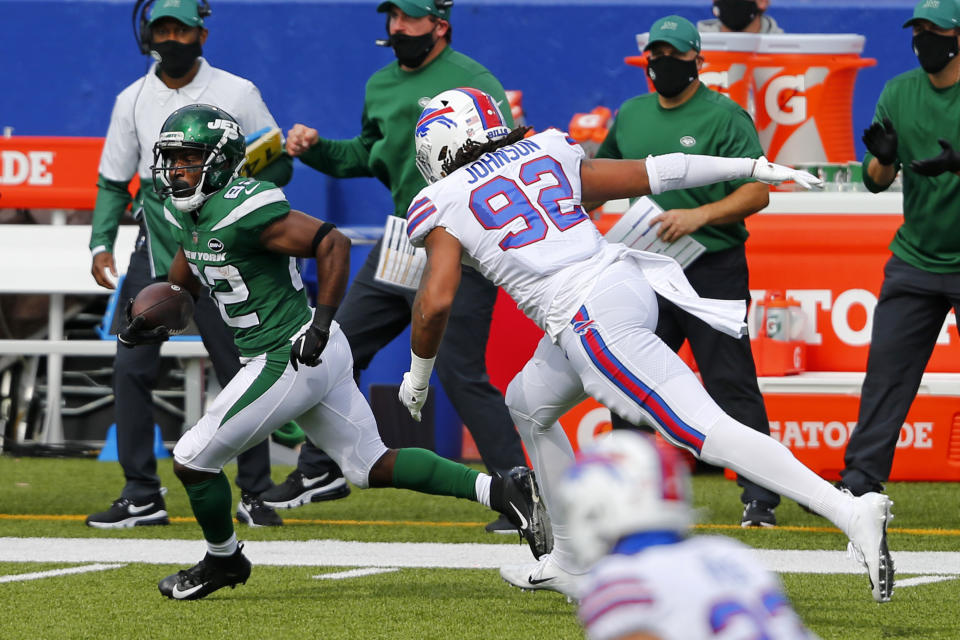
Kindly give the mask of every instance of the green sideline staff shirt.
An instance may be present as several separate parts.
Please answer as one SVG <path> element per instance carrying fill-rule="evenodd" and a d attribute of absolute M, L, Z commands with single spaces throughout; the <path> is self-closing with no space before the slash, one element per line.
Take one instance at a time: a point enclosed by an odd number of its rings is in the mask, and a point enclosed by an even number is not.
<path fill-rule="evenodd" d="M 702 84 L 690 100 L 676 108 L 664 109 L 659 103 L 657 94 L 651 93 L 635 97 L 625 102 L 620 108 L 606 138 L 598 150 L 597 158 L 636 159 L 677 152 L 724 157 L 760 157 L 763 153 L 755 127 L 749 115 L 737 103 Z M 689 189 L 665 192 L 652 197 L 662 209 L 691 209 L 720 200 L 750 180 L 738 180 Z M 744 222 L 705 226 L 690 235 L 705 246 L 709 253 L 743 244 L 749 236 Z"/>
<path fill-rule="evenodd" d="M 891 251 L 900 258 L 916 268 L 935 273 L 960 273 L 960 177 L 948 172 L 936 177 L 924 177 L 907 168 L 912 160 L 930 158 L 943 152 L 937 140 L 944 137 L 956 148 L 960 148 L 960 83 L 945 89 L 934 89 L 923 69 L 918 68 L 896 76 L 887 82 L 878 101 L 874 121 L 890 118 L 898 134 L 896 167 L 902 171 L 904 221 L 890 244 Z M 863 171 L 863 180 L 869 191 L 878 192 L 882 189 Z M 862 164 L 867 167 L 873 156 L 867 153 Z"/>
<path fill-rule="evenodd" d="M 395 215 L 405 217 L 412 198 L 427 185 L 416 167 L 414 136 L 415 126 L 428 100 L 445 90 L 460 87 L 472 87 L 485 91 L 496 100 L 509 127 L 513 126 L 510 108 L 501 84 L 485 67 L 448 46 L 428 65 L 413 71 L 403 71 L 395 60 L 377 72 L 367 81 L 361 134 L 349 140 L 322 139 L 300 157 L 305 164 L 334 177 L 376 177 L 391 190 Z"/>

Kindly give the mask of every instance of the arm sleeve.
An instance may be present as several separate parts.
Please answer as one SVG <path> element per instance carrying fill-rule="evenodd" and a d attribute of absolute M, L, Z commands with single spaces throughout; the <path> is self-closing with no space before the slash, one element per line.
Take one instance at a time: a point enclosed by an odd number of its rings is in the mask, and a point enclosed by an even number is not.
<path fill-rule="evenodd" d="M 134 111 L 137 99 L 131 97 L 127 90 L 120 94 L 115 101 L 110 120 L 99 165 L 99 174 L 105 179 L 116 182 L 129 182 L 137 172 L 140 159 L 140 145 L 135 123 Z"/>
<path fill-rule="evenodd" d="M 107 179 L 102 174 L 98 176 L 97 186 L 98 190 L 93 213 L 91 237 L 89 248 L 93 254 L 107 251 L 112 253 L 118 226 L 123 213 L 132 200 L 128 190 L 129 181 L 115 181 Z"/>
<path fill-rule="evenodd" d="M 343 140 L 332 140 L 320 138 L 316 144 L 300 156 L 301 161 L 308 166 L 328 175 L 339 178 L 360 177 L 372 177 L 373 175 L 369 167 L 369 158 L 370 150 L 375 142 L 383 137 L 376 123 L 369 119 L 365 105 L 362 117 L 361 134 L 355 138 Z"/>

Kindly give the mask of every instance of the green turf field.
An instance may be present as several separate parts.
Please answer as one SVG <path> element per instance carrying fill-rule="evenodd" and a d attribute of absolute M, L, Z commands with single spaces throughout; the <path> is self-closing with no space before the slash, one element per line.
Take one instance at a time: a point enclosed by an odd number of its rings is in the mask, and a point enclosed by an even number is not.
<path fill-rule="evenodd" d="M 161 474 L 168 489 L 167 504 L 173 525 L 102 532 L 82 525 L 87 513 L 107 508 L 123 482 L 118 464 L 84 459 L 38 459 L 0 457 L 0 563 L 0 635 L 1 639 L 82 638 L 443 638 L 582 638 L 571 603 L 552 592 L 523 593 L 503 583 L 495 569 L 434 568 L 431 558 L 411 560 L 417 545 L 393 547 L 381 557 L 383 545 L 356 545 L 358 563 L 330 552 L 330 565 L 322 564 L 332 539 L 357 542 L 464 543 L 502 546 L 475 548 L 493 558 L 495 550 L 523 559 L 531 557 L 515 537 L 486 534 L 482 526 L 493 518 L 485 508 L 463 500 L 423 496 L 399 490 L 354 491 L 347 499 L 281 512 L 287 525 L 278 529 L 237 529 L 251 556 L 283 541 L 309 541 L 290 563 L 256 563 L 248 585 L 220 591 L 199 602 L 169 602 L 156 591 L 157 580 L 200 559 L 204 549 L 184 493 L 172 473 L 170 460 L 161 461 Z M 960 638 L 960 486 L 948 484 L 901 484 L 887 487 L 895 503 L 890 545 L 896 562 L 898 552 L 951 552 L 936 571 L 943 579 L 927 583 L 901 571 L 892 603 L 878 605 L 872 601 L 864 573 L 782 573 L 786 589 L 800 615 L 823 639 Z M 702 517 L 698 532 L 730 535 L 760 549 L 844 550 L 846 538 L 825 521 L 786 501 L 776 512 L 781 526 L 770 530 L 740 530 L 738 487 L 720 475 L 694 477 L 695 501 Z M 149 552 L 142 561 L 110 561 L 109 550 L 130 544 Z M 100 549 L 104 557 L 46 561 L 88 547 Z M 41 549 L 27 561 L 12 558 L 26 541 Z M 436 551 L 436 561 L 465 553 L 472 545 Z M 185 548 L 189 562 L 168 561 L 171 547 Z M 274 480 L 281 481 L 290 468 L 274 467 Z M 849 571 L 851 560 L 840 559 L 837 568 Z M 50 538 L 39 543 L 9 538 Z M 41 574 L 27 581 L 22 574 Z M 82 572 L 61 574 L 63 568 Z"/>

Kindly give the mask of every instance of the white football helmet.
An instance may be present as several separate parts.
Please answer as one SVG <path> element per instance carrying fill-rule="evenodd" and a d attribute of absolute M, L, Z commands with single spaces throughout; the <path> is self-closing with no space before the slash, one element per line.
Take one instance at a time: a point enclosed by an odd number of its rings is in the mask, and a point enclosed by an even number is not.
<path fill-rule="evenodd" d="M 453 160 L 457 152 L 468 140 L 483 144 L 489 141 L 503 138 L 510 132 L 495 100 L 488 94 L 473 88 L 458 88 L 442 92 L 428 102 L 417 123 L 415 133 L 416 161 L 419 170 L 429 185 L 446 176 L 445 164 Z"/>
<path fill-rule="evenodd" d="M 658 445 L 653 438 L 630 431 L 618 430 L 599 437 L 595 443 L 581 451 L 575 464 L 567 470 L 559 487 L 559 506 L 567 520 L 574 551 L 584 565 L 591 565 L 611 550 L 618 540 L 630 534 L 647 531 L 670 531 L 685 535 L 693 523 L 694 514 L 690 501 L 690 486 L 689 471 L 676 453 L 667 445 Z"/>

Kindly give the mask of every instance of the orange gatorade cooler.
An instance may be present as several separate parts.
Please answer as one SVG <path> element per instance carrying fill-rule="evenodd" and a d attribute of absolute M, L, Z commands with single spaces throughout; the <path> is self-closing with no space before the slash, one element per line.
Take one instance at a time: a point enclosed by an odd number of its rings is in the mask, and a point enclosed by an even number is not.
<path fill-rule="evenodd" d="M 761 36 L 752 70 L 756 96 L 756 111 L 755 120 L 761 143 L 771 161 L 783 164 L 806 162 L 848 162 L 856 159 L 852 121 L 852 101 L 856 73 L 861 68 L 876 65 L 876 59 L 860 58 L 864 43 L 864 36 L 855 34 L 767 34 Z"/>

